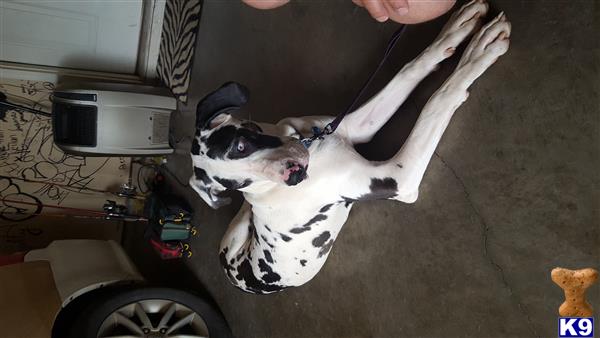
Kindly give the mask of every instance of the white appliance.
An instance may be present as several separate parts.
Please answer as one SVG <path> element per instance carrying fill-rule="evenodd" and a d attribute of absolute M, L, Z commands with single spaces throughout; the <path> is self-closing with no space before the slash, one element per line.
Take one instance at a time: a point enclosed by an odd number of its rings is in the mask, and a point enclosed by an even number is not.
<path fill-rule="evenodd" d="M 52 95 L 52 112 L 54 143 L 67 153 L 89 156 L 148 156 L 168 154 L 174 152 L 169 143 L 169 122 L 171 114 L 176 108 L 176 101 L 166 89 L 162 88 L 128 85 L 117 88 L 113 86 L 102 89 L 64 89 L 55 91 Z"/>

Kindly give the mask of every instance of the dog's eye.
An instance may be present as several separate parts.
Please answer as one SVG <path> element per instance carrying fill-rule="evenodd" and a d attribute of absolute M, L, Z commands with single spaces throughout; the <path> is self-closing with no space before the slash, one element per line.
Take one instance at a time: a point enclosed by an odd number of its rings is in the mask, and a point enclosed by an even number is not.
<path fill-rule="evenodd" d="M 238 152 L 244 152 L 244 151 L 246 148 L 246 146 L 243 140 L 240 140 L 238 143 L 236 148 Z"/>

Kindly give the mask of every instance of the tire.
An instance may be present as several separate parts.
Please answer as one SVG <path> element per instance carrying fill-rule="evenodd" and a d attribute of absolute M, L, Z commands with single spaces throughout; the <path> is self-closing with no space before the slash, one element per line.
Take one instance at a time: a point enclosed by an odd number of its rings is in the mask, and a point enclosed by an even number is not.
<path fill-rule="evenodd" d="M 203 299 L 190 293 L 180 290 L 168 288 L 142 287 L 117 291 L 94 300 L 75 318 L 69 337 L 74 338 L 97 338 L 101 329 L 110 337 L 109 331 L 122 329 L 114 320 L 117 311 L 121 314 L 131 313 L 131 317 L 125 316 L 140 324 L 139 317 L 132 318 L 136 315 L 131 310 L 139 305 L 139 309 L 144 308 L 144 313 L 149 313 L 152 320 L 153 327 L 157 329 L 157 323 L 169 307 L 176 303 L 177 310 L 169 322 L 177 321 L 177 315 L 186 316 L 193 312 L 199 316 L 191 316 L 195 322 L 183 328 L 195 331 L 192 333 L 202 336 L 206 334 L 211 338 L 228 338 L 233 337 L 226 321 L 219 309 Z M 162 308 L 159 313 L 148 312 L 146 307 L 152 311 L 157 308 Z M 197 334 L 195 330 L 196 327 L 202 327 Z M 151 333 L 158 334 L 158 332 L 145 332 L 152 337 Z"/>

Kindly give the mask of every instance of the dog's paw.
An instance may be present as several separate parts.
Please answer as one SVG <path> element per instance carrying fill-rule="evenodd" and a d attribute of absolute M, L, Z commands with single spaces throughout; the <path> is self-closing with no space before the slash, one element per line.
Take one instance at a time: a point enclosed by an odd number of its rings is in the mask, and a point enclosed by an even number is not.
<path fill-rule="evenodd" d="M 454 54 L 457 47 L 470 35 L 475 32 L 480 25 L 481 18 L 486 15 L 489 7 L 487 3 L 483 0 L 474 0 L 464 5 L 457 11 L 453 14 L 431 46 L 431 50 L 434 54 L 436 61 L 440 62 Z"/>
<path fill-rule="evenodd" d="M 499 57 L 507 52 L 509 47 L 509 39 L 511 31 L 511 25 L 504 13 L 501 13 L 487 24 L 475 35 L 465 51 L 459 63 L 457 69 L 471 68 L 473 72 L 478 73 L 474 76 L 478 76 L 484 71 L 492 65 Z"/>

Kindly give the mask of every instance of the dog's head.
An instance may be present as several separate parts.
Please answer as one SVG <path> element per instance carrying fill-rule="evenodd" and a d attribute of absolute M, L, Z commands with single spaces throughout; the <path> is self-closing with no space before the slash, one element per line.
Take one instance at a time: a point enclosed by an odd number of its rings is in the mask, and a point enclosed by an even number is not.
<path fill-rule="evenodd" d="M 211 207 L 216 208 L 229 203 L 229 199 L 218 196 L 222 191 L 229 189 L 245 191 L 250 187 L 268 181 L 288 185 L 296 185 L 306 178 L 306 172 L 308 164 L 308 152 L 298 139 L 286 136 L 268 135 L 255 123 L 234 118 L 231 113 L 246 103 L 248 99 L 248 90 L 242 85 L 230 82 L 225 84 L 201 100 L 197 106 L 196 121 L 196 133 L 192 144 L 191 153 L 195 173 L 190 179 L 190 184 Z"/>

